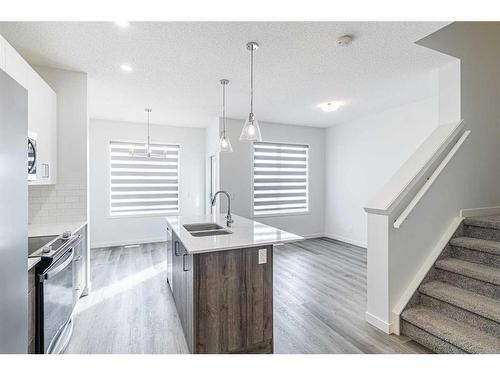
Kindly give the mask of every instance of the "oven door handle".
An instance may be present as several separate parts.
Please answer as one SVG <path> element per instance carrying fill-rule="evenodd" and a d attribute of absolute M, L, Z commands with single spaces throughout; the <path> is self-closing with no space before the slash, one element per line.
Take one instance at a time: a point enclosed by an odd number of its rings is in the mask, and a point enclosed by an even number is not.
<path fill-rule="evenodd" d="M 66 267 L 73 261 L 74 255 L 73 247 L 70 247 L 67 251 L 63 257 L 67 254 L 69 254 L 63 262 L 50 268 L 47 272 L 41 275 L 44 280 L 47 280 L 53 277 Z"/>

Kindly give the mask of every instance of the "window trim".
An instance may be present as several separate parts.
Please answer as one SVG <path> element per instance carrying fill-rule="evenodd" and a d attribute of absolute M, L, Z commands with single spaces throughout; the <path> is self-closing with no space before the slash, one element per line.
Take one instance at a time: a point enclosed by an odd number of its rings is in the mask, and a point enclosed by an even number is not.
<path fill-rule="evenodd" d="M 169 217 L 176 216 L 180 216 L 182 213 L 181 198 L 181 188 L 182 170 L 181 166 L 182 160 L 182 143 L 164 142 L 151 142 L 155 145 L 176 146 L 179 148 L 178 159 L 178 188 L 179 194 L 178 211 L 174 213 L 161 213 L 141 214 L 115 215 L 111 215 L 111 153 L 110 146 L 111 142 L 125 142 L 138 143 L 138 140 L 117 138 L 106 138 L 107 166 L 107 182 L 106 215 L 107 219 L 116 219 L 147 218 Z"/>
<path fill-rule="evenodd" d="M 271 140 L 265 140 L 267 141 L 257 142 L 258 143 L 271 143 L 294 146 L 308 146 L 307 163 L 307 182 L 306 187 L 307 207 L 307 211 L 298 212 L 290 213 L 281 213 L 277 212 L 275 213 L 261 214 L 255 215 L 254 206 L 254 196 L 255 192 L 254 179 L 254 154 L 255 150 L 254 146 L 254 142 L 252 142 L 251 147 L 251 166 L 250 170 L 251 176 L 251 196 L 250 198 L 251 216 L 252 219 L 267 218 L 277 217 L 296 216 L 311 215 L 310 180 L 310 168 L 309 170 L 310 162 L 310 152 L 311 147 L 310 143 L 302 142 L 304 143 L 292 142 L 277 141 Z"/>

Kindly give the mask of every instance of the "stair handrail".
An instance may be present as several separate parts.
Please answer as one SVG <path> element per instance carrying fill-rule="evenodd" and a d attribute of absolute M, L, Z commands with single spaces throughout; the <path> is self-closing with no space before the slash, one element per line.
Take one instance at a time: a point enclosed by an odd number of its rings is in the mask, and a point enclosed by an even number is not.
<path fill-rule="evenodd" d="M 435 172 L 433 168 L 443 157 L 443 153 L 450 149 L 452 142 L 458 139 L 463 130 L 464 126 L 463 120 L 438 126 L 391 178 L 377 193 L 364 208 L 367 213 L 388 216 L 395 212 L 398 212 L 402 203 L 408 201 L 410 195 L 415 195 L 415 189 L 419 188 L 423 181 L 430 179 L 429 172 Z"/>
<path fill-rule="evenodd" d="M 435 181 L 463 144 L 472 131 L 466 130 L 461 136 L 454 145 L 439 165 L 427 179 L 423 186 L 421 188 L 400 215 L 395 221 L 393 225 L 394 229 L 399 229 L 422 198 L 430 187 Z"/>

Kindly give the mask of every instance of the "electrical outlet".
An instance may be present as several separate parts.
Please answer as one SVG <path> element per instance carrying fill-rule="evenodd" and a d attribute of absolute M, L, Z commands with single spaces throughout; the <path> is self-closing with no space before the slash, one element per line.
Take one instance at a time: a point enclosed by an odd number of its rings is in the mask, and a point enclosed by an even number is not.
<path fill-rule="evenodd" d="M 258 252 L 258 264 L 263 264 L 267 263 L 267 249 L 265 248 L 263 249 L 259 249 Z"/>

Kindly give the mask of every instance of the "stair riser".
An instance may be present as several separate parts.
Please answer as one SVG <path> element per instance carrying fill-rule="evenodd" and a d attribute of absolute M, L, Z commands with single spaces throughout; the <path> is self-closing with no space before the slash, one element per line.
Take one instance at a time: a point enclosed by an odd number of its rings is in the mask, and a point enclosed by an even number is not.
<path fill-rule="evenodd" d="M 494 267 L 500 267 L 500 256 L 493 254 L 481 251 L 474 250 L 460 247 L 453 246 L 450 251 L 450 255 L 455 258 L 457 258 L 468 261 Z"/>
<path fill-rule="evenodd" d="M 433 279 L 448 283 L 467 290 L 495 299 L 500 300 L 500 286 L 494 285 L 489 283 L 474 279 L 458 274 L 439 269 L 435 269 L 433 273 Z"/>
<path fill-rule="evenodd" d="M 423 330 L 404 320 L 401 320 L 401 333 L 436 353 L 455 354 L 462 354 L 467 353 L 461 349 L 454 346 Z"/>
<path fill-rule="evenodd" d="M 474 313 L 424 294 L 420 294 L 420 300 L 422 305 L 432 308 L 449 317 L 474 327 L 488 334 L 500 338 L 500 324 L 487 318 L 485 318 Z"/>
<path fill-rule="evenodd" d="M 467 225 L 465 225 L 464 228 L 464 235 L 467 237 L 480 238 L 478 239 L 491 240 L 500 241 L 500 230 L 488 228 L 479 227 Z"/>

